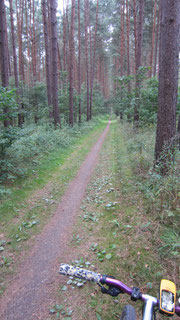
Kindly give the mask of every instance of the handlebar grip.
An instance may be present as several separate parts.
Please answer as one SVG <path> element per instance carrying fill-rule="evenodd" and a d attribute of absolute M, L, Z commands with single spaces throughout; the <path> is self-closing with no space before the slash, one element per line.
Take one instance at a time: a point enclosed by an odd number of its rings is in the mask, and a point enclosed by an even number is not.
<path fill-rule="evenodd" d="M 98 274 L 92 271 L 81 268 L 74 266 L 66 264 L 61 264 L 60 266 L 59 273 L 64 275 L 77 277 L 78 278 L 94 282 L 99 283 L 101 278 L 101 274 L 98 273 Z"/>

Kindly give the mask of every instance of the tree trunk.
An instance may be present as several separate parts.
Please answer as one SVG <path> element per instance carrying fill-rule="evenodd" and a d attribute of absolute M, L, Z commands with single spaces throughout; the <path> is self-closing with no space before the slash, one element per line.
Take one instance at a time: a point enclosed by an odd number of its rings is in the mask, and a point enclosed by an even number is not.
<path fill-rule="evenodd" d="M 136 4 L 136 0 L 133 0 L 133 8 L 134 24 L 134 46 L 135 50 L 134 48 L 135 52 L 134 50 L 135 62 L 135 74 L 136 72 L 137 56 L 137 42 L 138 44 L 137 39 L 137 13 Z"/>
<path fill-rule="evenodd" d="M 97 34 L 98 18 L 98 0 L 97 0 L 96 7 L 96 20 L 94 36 L 94 49 L 93 53 L 92 68 L 91 81 L 90 98 L 90 120 L 92 117 L 92 103 L 93 87 L 94 81 L 95 67 L 96 51 L 96 44 Z"/>
<path fill-rule="evenodd" d="M 178 79 L 179 46 L 180 28 L 180 0 L 161 0 L 161 6 L 160 41 L 159 64 L 159 84 L 158 107 L 157 127 L 155 149 L 155 163 L 161 167 L 161 172 L 164 176 L 168 171 L 168 164 L 173 158 L 176 128 L 176 107 L 177 101 Z"/>
<path fill-rule="evenodd" d="M 124 74 L 124 55 L 125 51 L 124 36 L 124 0 L 123 0 L 123 4 L 121 4 L 121 32 L 120 30 L 121 34 L 121 39 L 120 54 L 120 64 L 121 68 L 120 72 L 121 78 Z"/>
<path fill-rule="evenodd" d="M 70 82 L 69 89 L 69 123 L 73 128 L 73 121 L 74 123 L 73 114 L 73 99 L 74 81 L 74 28 L 75 10 L 75 0 L 71 0 L 71 25 L 70 29 L 69 48 L 69 53 L 70 51 L 69 58 L 69 84 Z"/>
<path fill-rule="evenodd" d="M 81 122 L 81 21 L 80 17 L 81 19 L 80 10 L 80 0 L 78 0 L 78 87 L 79 103 L 79 125 Z"/>
<path fill-rule="evenodd" d="M 59 126 L 61 125 L 60 120 L 59 110 L 58 103 L 58 72 L 57 74 L 58 66 L 58 52 L 57 33 L 57 25 L 56 10 L 57 6 L 56 4 L 56 0 L 49 0 L 50 4 L 50 12 L 51 32 L 51 36 L 52 56 L 52 94 L 53 110 L 53 114 L 55 126 L 58 124 Z"/>
<path fill-rule="evenodd" d="M 13 7 L 12 0 L 9 0 L 10 9 L 11 25 L 12 43 L 13 56 L 14 72 L 15 82 L 15 86 L 17 89 L 17 102 L 19 105 L 18 122 L 18 126 L 21 127 L 24 121 L 24 116 L 22 114 L 21 109 L 21 105 L 19 97 L 19 79 L 18 75 L 17 58 L 15 42 L 14 21 L 13 14 Z"/>
<path fill-rule="evenodd" d="M 84 0 L 84 15 L 85 33 L 85 49 L 86 67 L 86 87 L 87 91 L 86 100 L 87 118 L 86 118 L 88 122 L 90 118 L 89 107 L 89 58 L 88 51 L 89 47 L 88 42 L 88 0 Z"/>
<path fill-rule="evenodd" d="M 130 68 L 130 7 L 129 0 L 126 0 L 126 21 L 127 37 L 127 76 L 130 76 L 131 73 Z M 130 110 L 130 103 L 131 87 L 131 83 L 129 79 L 128 84 L 128 92 L 129 100 L 128 107 Z M 128 111 L 127 118 L 129 122 L 130 120 L 132 115 Z"/>
<path fill-rule="evenodd" d="M 140 96 L 140 85 L 141 85 L 138 74 L 139 73 L 139 69 L 142 64 L 142 49 L 143 31 L 143 24 L 144 6 L 144 0 L 139 0 L 139 8 L 138 25 L 137 42 L 136 65 L 136 85 L 135 83 L 136 91 L 136 98 L 134 110 L 134 125 L 136 129 L 139 125 L 139 112 L 138 107 Z"/>
<path fill-rule="evenodd" d="M 177 130 L 178 138 L 178 147 L 180 151 L 180 115 L 179 113 L 178 122 Z"/>
<path fill-rule="evenodd" d="M 154 5 L 154 17 L 153 21 L 152 36 L 151 48 L 150 57 L 150 64 L 149 62 L 150 68 L 149 73 L 149 77 L 151 77 L 153 72 L 153 64 L 154 50 L 155 36 L 156 20 L 157 3 L 157 0 L 155 0 Z"/>
<path fill-rule="evenodd" d="M 25 81 L 24 66 L 23 48 L 22 34 L 23 30 L 23 20 L 24 4 L 24 0 L 21 0 L 19 4 L 19 9 L 18 6 L 17 0 L 16 1 L 16 6 L 17 20 L 18 32 L 18 36 L 19 54 L 19 72 L 20 78 L 23 82 Z"/>
<path fill-rule="evenodd" d="M 65 72 L 66 68 L 66 19 L 64 5 L 63 6 L 63 69 Z"/>
<path fill-rule="evenodd" d="M 35 21 L 35 0 L 33 0 L 33 31 L 32 35 L 33 33 L 32 42 L 32 56 L 33 72 L 33 80 L 35 86 L 37 79 L 37 53 L 36 42 L 36 38 Z"/>
<path fill-rule="evenodd" d="M 131 75 L 130 74 L 130 9 L 129 0 L 126 0 L 126 20 L 127 36 L 127 76 Z"/>
<path fill-rule="evenodd" d="M 156 32 L 155 48 L 154 57 L 154 64 L 153 75 L 155 78 L 156 74 L 157 62 L 158 50 L 159 36 L 159 32 L 160 16 L 160 10 L 159 10 L 157 23 Z"/>
<path fill-rule="evenodd" d="M 41 1 L 42 7 L 42 12 L 43 20 L 44 32 L 45 50 L 46 71 L 46 78 L 47 94 L 49 110 L 49 116 L 51 120 L 53 116 L 53 114 L 51 108 L 52 102 L 51 83 L 51 76 L 50 51 L 50 38 L 48 24 L 47 17 L 47 13 L 46 15 L 47 10 L 46 1 L 44 0 Z"/>
<path fill-rule="evenodd" d="M 1 65 L 1 74 L 2 86 L 4 87 L 8 87 L 9 83 L 8 66 L 8 45 L 7 38 L 6 19 L 6 12 L 5 7 L 4 0 L 1 0 L 0 3 L 0 47 Z M 7 117 L 4 121 L 4 127 L 8 127 L 9 123 L 9 121 Z M 8 107 L 7 109 L 5 106 L 4 111 L 5 117 L 8 112 Z"/>
<path fill-rule="evenodd" d="M 18 72 L 17 63 L 17 57 L 15 44 L 15 40 L 14 25 L 13 11 L 12 0 L 9 0 L 10 9 L 11 25 L 12 44 L 13 56 L 14 69 L 15 85 L 17 89 L 19 86 Z"/>

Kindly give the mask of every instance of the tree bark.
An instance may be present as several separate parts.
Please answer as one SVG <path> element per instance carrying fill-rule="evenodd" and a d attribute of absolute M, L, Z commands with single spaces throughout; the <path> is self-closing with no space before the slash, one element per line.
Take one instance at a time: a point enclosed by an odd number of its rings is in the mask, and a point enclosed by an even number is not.
<path fill-rule="evenodd" d="M 18 5 L 17 0 L 16 1 L 16 8 L 17 20 L 18 32 L 18 36 L 19 54 L 19 72 L 20 78 L 23 82 L 25 81 L 24 66 L 23 46 L 22 36 L 23 28 L 23 18 L 24 4 L 24 0 L 21 0 L 19 4 L 19 8 L 18 10 Z"/>
<path fill-rule="evenodd" d="M 69 58 L 69 97 L 69 125 L 73 127 L 74 120 L 73 117 L 73 100 L 74 82 L 74 28 L 75 10 L 75 0 L 71 0 L 71 25 L 70 29 L 69 48 L 69 53 L 70 51 Z"/>
<path fill-rule="evenodd" d="M 50 51 L 50 38 L 48 24 L 47 17 L 47 13 L 46 15 L 47 10 L 46 1 L 44 0 L 41 1 L 42 9 L 43 22 L 44 30 L 44 34 L 45 48 L 45 52 L 46 70 L 46 78 L 47 94 L 49 110 L 49 116 L 51 120 L 53 116 L 53 114 L 51 108 L 52 104 L 52 100 L 51 83 L 51 76 Z"/>
<path fill-rule="evenodd" d="M 79 115 L 79 125 L 81 122 L 81 21 L 80 17 L 81 19 L 80 8 L 80 0 L 78 0 L 78 87 L 79 103 L 78 101 L 79 109 L 78 111 Z"/>
<path fill-rule="evenodd" d="M 1 66 L 1 75 L 2 85 L 4 88 L 8 87 L 9 83 L 8 64 L 8 45 L 7 38 L 6 12 L 5 7 L 4 0 L 1 0 L 0 3 L 0 46 Z M 6 117 L 4 121 L 4 127 L 8 127 L 9 125 L 9 123 L 8 116 Z M 8 108 L 6 106 L 4 109 L 5 118 L 8 112 Z"/>
<path fill-rule="evenodd" d="M 89 62 L 88 47 L 89 49 L 88 40 L 88 0 L 84 0 L 84 16 L 85 34 L 85 49 L 86 67 L 86 88 L 87 92 L 86 99 L 86 104 L 87 116 L 86 120 L 88 121 L 90 120 L 89 103 Z"/>
<path fill-rule="evenodd" d="M 157 0 L 155 0 L 154 5 L 154 16 L 153 21 L 152 36 L 151 48 L 150 57 L 150 64 L 149 62 L 150 68 L 149 73 L 149 77 L 151 77 L 153 72 L 153 64 L 154 50 L 155 36 L 156 20 L 157 3 Z"/>
<path fill-rule="evenodd" d="M 33 34 L 32 41 L 32 56 L 33 72 L 33 80 L 34 84 L 36 83 L 37 79 L 37 55 L 36 40 L 36 36 L 35 19 L 35 1 L 33 0 L 33 31 L 32 36 Z"/>
<path fill-rule="evenodd" d="M 157 23 L 156 32 L 155 48 L 154 57 L 154 65 L 153 74 L 154 78 L 156 76 L 157 62 L 158 50 L 159 36 L 159 32 L 160 16 L 160 10 L 159 10 Z"/>
<path fill-rule="evenodd" d="M 9 0 L 10 10 L 11 26 L 12 43 L 13 57 L 14 69 L 15 85 L 17 89 L 19 86 L 18 72 L 17 61 L 17 56 L 15 42 L 15 37 L 14 26 L 13 9 L 12 0 Z"/>
<path fill-rule="evenodd" d="M 161 0 L 161 6 L 160 41 L 159 64 L 159 83 L 158 106 L 157 129 L 156 133 L 155 154 L 155 164 L 161 166 L 161 172 L 164 176 L 168 171 L 168 164 L 173 158 L 176 128 L 176 107 L 177 101 L 178 79 L 179 46 L 180 30 L 180 0 Z"/>
<path fill-rule="evenodd" d="M 120 64 L 121 68 L 120 72 L 121 78 L 124 74 L 124 55 L 125 51 L 124 36 L 124 0 L 123 1 L 123 3 L 121 5 L 121 32 L 120 30 L 121 34 L 121 39 L 120 54 Z"/>
<path fill-rule="evenodd" d="M 57 24 L 56 11 L 57 7 L 56 0 L 49 0 L 50 6 L 50 12 L 51 32 L 51 36 L 52 56 L 52 96 L 53 110 L 53 114 L 55 126 L 57 125 L 61 126 L 59 111 L 58 102 L 58 72 L 57 74 L 58 66 L 58 53 L 57 30 Z"/>
<path fill-rule="evenodd" d="M 138 75 L 140 66 L 142 65 L 142 49 L 143 31 L 143 25 L 144 7 L 144 0 L 139 0 L 139 13 L 138 17 L 137 40 L 137 45 L 136 50 L 137 48 L 136 59 L 136 82 L 135 86 L 136 92 L 136 100 L 134 110 L 134 125 L 136 129 L 139 125 L 139 112 L 138 107 L 140 95 L 140 81 Z"/>
<path fill-rule="evenodd" d="M 98 0 L 97 0 L 96 7 L 96 21 L 95 25 L 94 40 L 94 47 L 93 54 L 92 67 L 91 80 L 90 97 L 90 120 L 92 117 L 92 101 L 93 89 L 94 81 L 95 67 L 96 51 L 96 44 L 97 34 L 98 18 Z"/>
<path fill-rule="evenodd" d="M 7 87 L 9 84 L 8 64 L 8 46 L 7 39 L 6 20 L 6 12 L 5 7 L 4 0 L 1 0 L 0 3 L 0 43 L 1 61 L 1 75 L 2 85 L 3 87 Z"/>

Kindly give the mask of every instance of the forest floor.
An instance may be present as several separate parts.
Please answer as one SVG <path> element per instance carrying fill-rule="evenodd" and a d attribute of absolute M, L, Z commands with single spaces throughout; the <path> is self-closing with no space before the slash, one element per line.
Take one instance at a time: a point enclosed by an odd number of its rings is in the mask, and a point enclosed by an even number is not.
<path fill-rule="evenodd" d="M 157 295 L 160 278 L 170 276 L 178 284 L 178 263 L 176 259 L 162 259 L 158 252 L 158 248 L 161 244 L 161 227 L 156 217 L 145 211 L 142 197 L 134 188 L 135 178 L 130 166 L 126 143 L 123 133 L 123 128 L 116 123 L 109 124 L 92 148 L 73 180 L 69 182 L 66 190 L 59 203 L 56 203 L 56 209 L 49 222 L 43 228 L 41 233 L 26 241 L 33 247 L 23 252 L 18 256 L 20 262 L 15 275 L 9 276 L 9 282 L 1 300 L 1 320 L 53 320 L 58 319 L 71 320 L 107 320 L 118 319 L 124 304 L 131 303 L 130 299 L 124 295 L 114 298 L 101 294 L 99 287 L 91 283 L 85 283 L 67 278 L 58 274 L 59 263 L 69 263 L 116 277 L 130 286 L 139 286 L 141 290 L 149 294 Z M 49 187 L 50 183 L 36 193 L 36 197 L 40 196 L 50 200 Z M 137 319 L 140 319 L 141 311 L 140 303 L 132 303 L 136 307 Z M 75 161 L 71 158 L 70 162 Z"/>

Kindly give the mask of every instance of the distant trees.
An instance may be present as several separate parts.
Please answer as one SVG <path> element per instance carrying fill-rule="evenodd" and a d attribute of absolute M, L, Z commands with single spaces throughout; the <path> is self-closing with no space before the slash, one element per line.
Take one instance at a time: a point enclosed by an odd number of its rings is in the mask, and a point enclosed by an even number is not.
<path fill-rule="evenodd" d="M 176 110 L 177 100 L 178 78 L 179 47 L 180 31 L 180 0 L 161 0 L 161 12 L 160 33 L 159 76 L 158 116 L 157 121 L 157 128 L 155 150 L 155 163 L 161 165 L 161 170 L 162 174 L 167 173 L 169 161 L 172 160 L 175 143 L 174 139 L 176 131 Z"/>
<path fill-rule="evenodd" d="M 115 108 L 118 115 L 125 116 L 137 125 L 142 119 L 142 115 L 151 111 L 149 105 L 151 98 L 145 111 L 141 112 L 144 105 L 144 95 L 143 81 L 146 77 L 150 78 L 158 73 L 159 31 L 159 22 L 160 16 L 158 0 L 125 0 L 117 1 L 103 0 L 99 1 L 79 0 L 63 0 L 62 12 L 57 13 L 57 0 L 8 0 L 6 8 L 1 0 L 1 29 L 6 28 L 5 37 L 1 36 L 1 43 L 5 41 L 1 47 L 2 53 L 0 58 L 2 85 L 7 84 L 10 78 L 10 87 L 16 86 L 18 97 L 17 101 L 19 105 L 17 116 L 13 124 L 21 126 L 31 113 L 32 118 L 35 123 L 40 122 L 41 114 L 47 117 L 50 122 L 60 125 L 60 114 L 62 114 L 62 119 L 72 127 L 75 121 L 81 123 L 85 118 L 88 122 L 99 108 L 97 101 L 98 93 L 102 102 L 100 108 L 109 105 L 110 101 L 114 101 Z M 46 82 L 47 101 L 45 105 L 39 90 Z M 147 91 L 151 89 L 148 82 Z M 11 36 L 7 39 L 7 34 Z"/>

